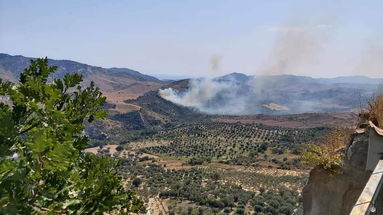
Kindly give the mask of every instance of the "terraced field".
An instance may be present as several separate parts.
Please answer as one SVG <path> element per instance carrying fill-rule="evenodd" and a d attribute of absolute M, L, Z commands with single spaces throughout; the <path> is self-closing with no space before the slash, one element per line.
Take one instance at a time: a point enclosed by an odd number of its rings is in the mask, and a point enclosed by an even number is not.
<path fill-rule="evenodd" d="M 143 161 L 142 158 L 131 156 L 124 160 L 120 170 L 128 182 L 130 188 L 146 199 L 151 201 L 151 206 L 153 211 L 162 211 L 166 210 L 168 214 L 187 214 L 188 210 L 193 212 L 189 214 L 250 214 L 256 212 L 260 214 L 292 214 L 301 210 L 301 199 L 299 190 L 301 189 L 306 180 L 306 174 L 302 173 L 297 175 L 285 175 L 269 174 L 253 172 L 246 172 L 226 170 L 218 168 L 204 168 L 196 167 L 188 169 L 170 170 L 156 164 L 154 160 L 147 160 Z M 189 206 L 179 207 L 182 203 Z M 153 199 L 156 200 L 154 205 Z"/>
<path fill-rule="evenodd" d="M 217 161 L 229 164 L 244 165 L 249 165 L 276 166 L 282 168 L 291 168 L 298 165 L 297 157 L 303 146 L 309 141 L 313 141 L 329 129 L 323 128 L 294 129 L 269 126 L 265 126 L 260 124 L 242 124 L 220 123 L 206 123 L 204 124 L 185 125 L 170 129 L 162 130 L 152 135 L 138 141 L 130 142 L 127 147 L 145 153 L 174 157 L 182 159 L 189 159 L 190 163 L 201 164 L 205 162 Z"/>
<path fill-rule="evenodd" d="M 127 185 L 146 201 L 153 215 L 170 214 L 302 214 L 302 202 L 300 193 L 308 177 L 306 168 L 300 164 L 299 155 L 309 141 L 314 141 L 331 129 L 322 127 L 314 128 L 290 128 L 252 124 L 217 122 L 201 122 L 190 124 L 181 124 L 154 130 L 142 131 L 136 134 L 132 133 L 120 133 L 120 138 L 127 137 L 118 148 L 117 145 L 94 148 L 90 151 L 106 154 L 113 154 L 123 160 L 119 171 L 124 176 Z"/>

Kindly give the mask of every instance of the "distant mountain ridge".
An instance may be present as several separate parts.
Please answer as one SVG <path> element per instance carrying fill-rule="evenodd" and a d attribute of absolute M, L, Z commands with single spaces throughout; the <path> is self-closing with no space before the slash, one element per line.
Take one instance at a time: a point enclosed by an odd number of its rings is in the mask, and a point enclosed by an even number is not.
<path fill-rule="evenodd" d="M 308 76 L 303 76 L 287 74 L 275 75 L 264 75 L 260 76 L 243 74 L 243 73 L 234 72 L 226 75 L 220 76 L 213 79 L 216 80 L 230 80 L 243 81 L 247 81 L 254 78 L 257 79 L 269 79 L 289 81 L 300 82 L 304 81 L 309 82 L 313 81 L 323 83 L 339 84 L 346 83 L 350 84 L 354 83 L 359 84 L 383 84 L 383 78 L 373 78 L 365 76 L 360 75 L 352 76 L 342 76 L 331 78 L 315 78 Z"/>
<path fill-rule="evenodd" d="M 231 73 L 226 75 L 220 76 L 215 78 L 214 80 L 221 81 L 230 81 L 241 82 L 245 82 L 253 78 L 255 76 L 251 76 L 241 73 L 234 72 L 236 73 Z"/>
<path fill-rule="evenodd" d="M 364 76 L 341 76 L 343 77 L 329 78 L 321 78 L 318 80 L 322 80 L 327 82 L 336 83 L 348 83 L 367 84 L 382 84 L 383 82 L 383 78 L 372 78 Z"/>
<path fill-rule="evenodd" d="M 110 68 L 105 68 L 86 64 L 70 60 L 61 60 L 49 59 L 49 64 L 58 66 L 58 71 L 53 75 L 56 77 L 61 77 L 66 73 L 78 72 L 83 75 L 85 80 L 89 79 L 100 83 L 100 88 L 107 90 L 113 90 L 122 89 L 136 81 L 141 82 L 155 82 L 160 83 L 162 81 L 155 77 L 141 73 L 137 71 L 127 68 L 118 68 L 114 67 Z M 214 80 L 221 81 L 232 81 L 234 80 L 239 83 L 243 83 L 252 79 L 256 79 L 266 81 L 280 82 L 281 81 L 294 83 L 294 84 L 303 82 L 307 83 L 312 82 L 326 84 L 366 84 L 377 85 L 383 83 L 383 78 L 371 78 L 364 76 L 344 76 L 333 78 L 314 78 L 306 76 L 288 75 L 255 76 L 251 75 L 248 75 L 241 73 L 236 72 L 214 78 Z M 13 81 L 17 81 L 20 74 L 26 67 L 28 67 L 31 59 L 37 59 L 34 57 L 27 57 L 20 55 L 11 55 L 3 53 L 0 53 L 0 78 Z M 100 76 L 99 78 L 95 78 L 96 75 Z M 128 81 L 125 84 L 124 81 Z"/>
<path fill-rule="evenodd" d="M 148 110 L 150 105 L 166 106 L 163 101 L 156 104 L 159 97 L 155 96 L 158 89 L 171 88 L 178 92 L 177 96 L 187 95 L 191 87 L 201 87 L 188 96 L 189 102 L 198 100 L 198 95 L 211 97 L 198 103 L 200 106 L 182 105 L 182 99 L 177 99 L 172 102 L 191 108 L 190 111 L 199 110 L 203 113 L 236 115 L 271 114 L 284 114 L 314 112 L 339 112 L 350 111 L 357 108 L 375 93 L 376 93 L 383 79 L 376 79 L 363 76 L 351 76 L 332 78 L 315 78 L 303 76 L 289 75 L 253 76 L 240 73 L 232 73 L 214 78 L 206 82 L 190 81 L 193 79 L 187 79 L 171 82 L 165 82 L 151 76 L 126 68 L 104 68 L 68 60 L 57 60 L 49 59 L 49 64 L 59 66 L 53 77 L 62 77 L 66 73 L 76 72 L 83 75 L 85 84 L 94 81 L 105 93 L 110 103 L 117 104 L 115 111 L 124 113 L 141 108 Z M 0 53 L 0 78 L 17 82 L 19 75 L 29 64 L 32 58 L 19 55 L 14 56 Z M 132 101 L 140 96 L 147 97 L 135 102 Z M 125 100 L 134 99 L 127 102 L 133 104 L 126 106 Z M 161 113 L 162 119 L 167 118 L 167 114 Z M 205 113 L 200 107 L 210 111 Z M 125 108 L 122 112 L 121 106 Z M 145 105 L 140 102 L 144 101 Z M 214 90 L 213 94 L 210 90 Z"/>
<path fill-rule="evenodd" d="M 102 90 L 109 91 L 117 90 L 126 88 L 133 84 L 148 82 L 161 83 L 160 79 L 126 68 L 104 68 L 85 64 L 69 60 L 59 60 L 49 59 L 49 64 L 52 65 L 58 66 L 58 70 L 52 75 L 55 77 L 63 77 L 65 73 L 71 73 L 76 72 L 82 74 L 85 82 L 94 81 Z M 8 54 L 0 53 L 0 78 L 16 82 L 21 72 L 30 65 L 30 60 L 36 58 L 26 57 L 19 55 L 12 56 Z"/>

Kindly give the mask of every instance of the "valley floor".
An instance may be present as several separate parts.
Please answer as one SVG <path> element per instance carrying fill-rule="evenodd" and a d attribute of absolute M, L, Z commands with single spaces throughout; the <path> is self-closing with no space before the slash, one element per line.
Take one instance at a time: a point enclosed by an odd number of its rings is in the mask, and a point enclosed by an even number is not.
<path fill-rule="evenodd" d="M 116 157 L 122 161 L 119 170 L 125 181 L 127 188 L 134 191 L 146 202 L 149 214 L 252 214 L 302 214 L 302 200 L 301 191 L 308 179 L 308 169 L 300 163 L 300 154 L 305 148 L 308 143 L 316 140 L 332 129 L 328 127 L 292 127 L 274 126 L 255 123 L 202 121 L 193 123 L 181 123 L 157 129 L 127 132 L 127 130 L 111 124 L 110 129 L 104 129 L 105 133 L 104 138 L 93 143 L 105 143 L 85 151 Z"/>

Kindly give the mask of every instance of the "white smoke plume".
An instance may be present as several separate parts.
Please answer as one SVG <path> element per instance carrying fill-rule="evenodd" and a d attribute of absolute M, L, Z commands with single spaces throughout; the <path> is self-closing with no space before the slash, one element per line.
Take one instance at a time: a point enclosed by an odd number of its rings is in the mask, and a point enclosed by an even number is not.
<path fill-rule="evenodd" d="M 246 94 L 241 93 L 241 85 L 232 81 L 219 81 L 212 79 L 192 79 L 189 83 L 189 87 L 187 91 L 183 92 L 179 92 L 171 88 L 163 89 L 159 90 L 159 95 L 163 98 L 176 104 L 182 105 L 183 106 L 195 108 L 200 111 L 205 113 L 212 114 L 219 114 L 240 115 L 244 113 L 245 109 L 246 100 L 248 99 Z"/>
<path fill-rule="evenodd" d="M 372 95 L 376 90 L 378 84 L 360 84 L 346 83 L 340 84 L 334 83 L 330 80 L 312 79 L 313 78 L 286 75 L 276 76 L 264 76 L 255 78 L 252 76 L 246 76 L 239 73 L 212 79 L 191 79 L 188 87 L 184 92 L 169 88 L 159 90 L 159 95 L 164 99 L 179 105 L 195 109 L 203 113 L 221 115 L 242 115 L 265 114 L 286 114 L 316 112 L 342 112 L 349 111 L 358 107 L 363 99 Z"/>
<path fill-rule="evenodd" d="M 223 56 L 218 54 L 214 54 L 216 55 L 213 55 L 210 59 L 209 63 L 213 72 L 215 73 L 213 74 L 220 74 L 222 72 L 221 67 L 221 63 Z"/>
<path fill-rule="evenodd" d="M 238 74 L 233 76 L 226 76 L 222 79 L 217 78 L 195 79 L 190 80 L 188 89 L 183 92 L 179 92 L 171 88 L 159 90 L 159 95 L 163 98 L 176 104 L 197 109 L 202 112 L 210 114 L 231 115 L 242 115 L 263 113 L 268 110 L 284 110 L 281 112 L 288 112 L 289 108 L 277 103 L 284 99 L 278 94 L 281 83 L 271 80 L 260 81 L 251 76 L 246 76 Z M 259 75 L 269 75 L 286 74 L 291 73 L 305 61 L 312 58 L 318 50 L 318 38 L 311 33 L 299 28 L 299 30 L 283 29 L 280 33 L 270 54 L 269 60 L 259 68 Z M 213 55 L 209 62 L 212 70 L 216 75 L 222 73 L 222 55 Z M 301 102 L 299 109 L 303 109 L 303 107 L 309 107 L 316 105 L 303 105 Z M 311 107 L 304 110 L 305 111 L 312 111 Z"/>
<path fill-rule="evenodd" d="M 305 74 L 319 65 L 318 61 L 323 55 L 323 49 L 328 41 L 331 30 L 331 25 L 308 25 L 299 27 L 273 28 L 268 30 L 279 33 L 266 61 L 257 69 L 257 77 L 238 74 L 221 78 L 197 79 L 190 80 L 188 90 L 180 92 L 171 88 L 159 90 L 159 95 L 163 98 L 176 104 L 196 109 L 204 113 L 223 115 L 247 115 L 265 113 L 292 113 L 315 112 L 335 112 L 348 111 L 360 105 L 361 95 L 369 96 L 376 90 L 375 86 L 337 85 L 331 85 L 331 83 L 304 77 L 287 76 L 287 74 Z M 210 66 L 215 74 L 222 73 L 222 55 L 214 55 L 210 60 Z M 371 57 L 364 62 L 370 62 L 374 59 L 378 59 L 383 54 L 375 50 L 374 55 L 379 57 Z M 376 70 L 382 61 L 376 60 L 377 63 L 368 65 Z"/>

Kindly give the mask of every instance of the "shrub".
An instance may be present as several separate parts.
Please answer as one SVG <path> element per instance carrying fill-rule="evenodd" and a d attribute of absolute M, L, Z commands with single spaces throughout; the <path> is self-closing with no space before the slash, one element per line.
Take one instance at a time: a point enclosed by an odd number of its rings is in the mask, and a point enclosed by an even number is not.
<path fill-rule="evenodd" d="M 335 171 L 339 167 L 343 165 L 344 154 L 343 150 L 349 141 L 349 138 L 351 133 L 349 129 L 334 129 L 320 139 L 316 143 L 312 143 L 308 145 L 308 149 L 302 153 L 302 158 L 301 156 L 302 163 L 309 166 L 314 167 L 318 166 L 326 170 Z"/>
<path fill-rule="evenodd" d="M 196 165 L 201 165 L 205 162 L 210 162 L 210 159 L 209 158 L 199 157 L 192 157 L 192 158 L 188 160 L 188 164 L 193 166 Z"/>
<path fill-rule="evenodd" d="M 245 214 L 245 212 L 244 208 L 238 208 L 237 207 L 236 214 L 240 215 Z"/>
<path fill-rule="evenodd" d="M 368 119 L 378 126 L 381 127 L 383 126 L 383 94 L 380 94 L 376 96 L 368 103 Z"/>
<path fill-rule="evenodd" d="M 119 145 L 116 147 L 116 149 L 119 153 L 120 152 L 124 150 L 123 146 Z"/>
<path fill-rule="evenodd" d="M 136 178 L 132 181 L 132 185 L 136 187 L 139 187 L 141 185 L 142 181 L 140 178 Z"/>

